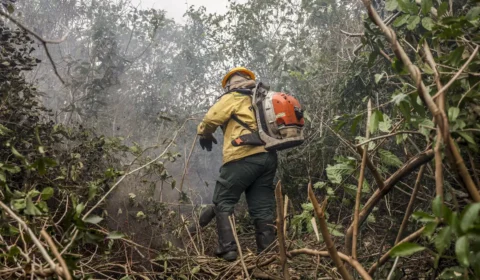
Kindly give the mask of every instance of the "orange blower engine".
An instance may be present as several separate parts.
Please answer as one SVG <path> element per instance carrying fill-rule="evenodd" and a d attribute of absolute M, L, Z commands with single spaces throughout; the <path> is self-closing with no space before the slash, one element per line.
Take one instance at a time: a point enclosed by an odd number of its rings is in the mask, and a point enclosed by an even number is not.
<path fill-rule="evenodd" d="M 270 91 L 268 86 L 259 83 L 253 92 L 252 101 L 256 114 L 260 138 L 265 144 L 265 150 L 281 150 L 297 146 L 304 142 L 304 124 L 303 111 L 299 101 L 291 95 L 285 93 Z"/>

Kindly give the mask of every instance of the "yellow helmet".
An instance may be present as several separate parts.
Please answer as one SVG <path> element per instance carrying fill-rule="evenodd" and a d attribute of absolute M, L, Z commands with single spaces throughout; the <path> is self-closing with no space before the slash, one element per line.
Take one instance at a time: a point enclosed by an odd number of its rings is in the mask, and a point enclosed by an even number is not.
<path fill-rule="evenodd" d="M 250 70 L 244 67 L 236 67 L 232 69 L 231 69 L 224 77 L 222 81 L 222 88 L 225 88 L 227 82 L 232 75 L 238 72 L 240 72 L 248 76 L 253 80 L 256 78 L 254 73 Z"/>

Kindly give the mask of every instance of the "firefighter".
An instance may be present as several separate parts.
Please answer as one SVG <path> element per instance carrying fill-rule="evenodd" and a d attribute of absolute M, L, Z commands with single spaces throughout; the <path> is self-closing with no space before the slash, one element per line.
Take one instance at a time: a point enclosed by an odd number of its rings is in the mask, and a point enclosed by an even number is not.
<path fill-rule="evenodd" d="M 257 129 L 257 124 L 251 101 L 252 90 L 255 86 L 255 73 L 243 67 L 237 67 L 228 72 L 222 80 L 222 87 L 226 91 L 209 110 L 196 130 L 200 138 L 199 141 L 202 148 L 211 151 L 213 143 L 218 144 L 213 135 L 217 127 L 221 127 L 224 136 L 223 147 L 223 163 L 214 190 L 213 199 L 218 235 L 218 246 L 215 252 L 216 255 L 228 261 L 234 261 L 237 257 L 237 248 L 231 226 L 228 217 L 233 214 L 235 204 L 239 201 L 241 194 L 245 192 L 250 217 L 255 222 L 257 251 L 259 253 L 266 249 L 275 239 L 273 224 L 275 203 L 273 182 L 277 165 L 277 152 L 267 152 L 262 144 L 258 145 L 244 145 L 236 143 L 240 136 L 249 134 Z M 246 124 L 250 129 L 245 129 Z"/>

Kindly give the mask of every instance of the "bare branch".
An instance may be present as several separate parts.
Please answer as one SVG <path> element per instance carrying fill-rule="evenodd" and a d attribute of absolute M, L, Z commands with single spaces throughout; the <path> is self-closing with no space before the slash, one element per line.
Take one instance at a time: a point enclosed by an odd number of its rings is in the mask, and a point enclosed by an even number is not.
<path fill-rule="evenodd" d="M 361 193 L 365 175 L 365 169 L 368 156 L 368 148 L 364 146 L 363 152 L 360 173 L 357 188 L 355 204 L 354 212 L 353 227 L 353 235 L 352 246 L 351 250 L 353 259 L 357 259 L 357 245 L 358 225 L 361 197 Z M 371 99 L 369 99 L 367 106 L 368 109 L 366 125 L 366 139 L 368 140 L 370 136 L 370 131 L 369 127 L 372 110 L 372 106 Z"/>
<path fill-rule="evenodd" d="M 284 204 L 281 186 L 281 181 L 279 181 L 276 186 L 275 191 L 276 204 L 277 216 L 276 223 L 278 240 L 280 252 L 280 261 L 284 278 L 286 280 L 290 279 L 290 273 L 289 275 L 288 265 L 286 257 L 286 250 L 285 239 L 283 230 L 284 226 Z"/>
<path fill-rule="evenodd" d="M 416 131 L 399 131 L 397 132 L 392 133 L 385 135 L 380 136 L 372 138 L 371 138 L 365 141 L 355 145 L 357 147 L 361 146 L 370 142 L 381 139 L 390 137 L 395 136 L 399 134 L 417 134 L 424 135 L 420 132 Z"/>
<path fill-rule="evenodd" d="M 52 239 L 45 230 L 46 229 L 42 229 L 41 232 L 41 234 L 48 244 L 49 245 L 52 252 L 55 256 L 63 269 L 63 273 L 65 277 L 67 280 L 71 280 L 72 278 L 65 261 L 61 255 L 59 254 L 58 250 L 55 245 Z"/>
<path fill-rule="evenodd" d="M 353 268 L 357 270 L 357 271 L 363 279 L 369 280 L 373 279 L 371 277 L 363 267 L 358 261 L 340 252 L 338 252 L 338 256 L 344 261 L 348 262 Z M 315 256 L 321 256 L 326 257 L 330 256 L 328 251 L 319 251 L 306 248 L 301 248 L 303 249 L 299 249 L 293 250 L 288 252 L 289 257 L 295 257 L 295 256 L 303 254 Z"/>
<path fill-rule="evenodd" d="M 62 269 L 56 265 L 52 259 L 47 252 L 45 248 L 41 243 L 34 233 L 21 218 L 14 213 L 8 206 L 1 201 L 0 202 L 0 207 L 2 208 L 25 229 L 34 243 L 40 251 L 42 255 L 48 263 L 53 271 L 60 276 L 64 276 L 64 273 Z"/>
<path fill-rule="evenodd" d="M 234 236 L 235 242 L 236 242 L 239 253 L 241 263 L 245 273 L 246 279 L 250 280 L 250 278 L 249 273 L 244 260 L 240 242 L 239 242 L 236 230 L 234 218 L 233 216 L 228 216 L 229 222 L 231 226 L 232 232 Z"/>
<path fill-rule="evenodd" d="M 363 37 L 364 35 L 364 33 L 350 33 L 343 30 L 340 30 L 341 33 L 350 37 Z"/>
<path fill-rule="evenodd" d="M 456 80 L 459 76 L 471 62 L 476 56 L 479 50 L 479 46 L 477 44 L 477 46 L 472 53 L 469 58 L 464 64 L 450 80 L 447 84 L 440 89 L 433 97 L 435 99 L 447 90 Z"/>
<path fill-rule="evenodd" d="M 321 207 L 319 204 L 314 194 L 312 187 L 311 182 L 309 182 L 308 187 L 308 194 L 309 198 L 313 205 L 314 209 L 316 215 L 319 220 L 320 226 L 320 230 L 322 234 L 324 240 L 327 247 L 328 252 L 339 272 L 342 276 L 343 279 L 349 280 L 353 280 L 353 278 L 347 270 L 338 254 L 337 250 L 328 230 L 328 226 L 324 214 L 324 208 L 325 210 L 327 200 L 325 199 Z"/>
<path fill-rule="evenodd" d="M 405 229 L 408 222 L 408 220 L 413 210 L 413 205 L 418 193 L 418 191 L 420 188 L 420 183 L 424 173 L 426 165 L 422 165 L 418 173 L 414 187 L 409 203 L 405 212 L 403 220 L 399 230 L 396 238 L 395 245 L 399 242 L 401 237 L 402 237 L 404 229 Z"/>
<path fill-rule="evenodd" d="M 32 35 L 38 40 L 41 42 L 44 47 L 45 51 L 50 62 L 56 75 L 62 83 L 63 84 L 65 84 L 64 80 L 60 76 L 57 68 L 56 65 L 53 60 L 48 47 L 47 44 L 58 44 L 64 41 L 68 35 L 69 33 L 68 31 L 61 39 L 57 40 L 52 40 L 46 39 L 41 36 L 8 14 L 1 10 L 0 11 L 0 15 L 1 15 L 7 18 L 15 24 L 27 32 Z"/>
<path fill-rule="evenodd" d="M 184 169 L 180 185 L 180 190 L 181 194 L 183 192 L 183 188 L 184 180 L 186 176 L 186 174 L 188 170 L 188 165 L 190 161 L 191 156 L 195 146 L 198 136 L 197 134 L 193 140 L 191 148 L 189 152 L 189 154 L 187 160 L 186 160 Z"/>

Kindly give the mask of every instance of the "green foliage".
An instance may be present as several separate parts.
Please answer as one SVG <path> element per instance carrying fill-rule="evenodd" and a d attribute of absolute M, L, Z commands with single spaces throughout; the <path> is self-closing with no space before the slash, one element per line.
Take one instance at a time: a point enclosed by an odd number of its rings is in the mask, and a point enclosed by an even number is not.
<path fill-rule="evenodd" d="M 425 250 L 425 248 L 417 244 L 408 242 L 405 242 L 398 245 L 391 249 L 390 256 L 395 257 L 402 257 L 409 256 L 415 253 Z"/>

